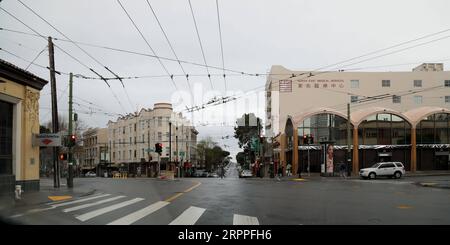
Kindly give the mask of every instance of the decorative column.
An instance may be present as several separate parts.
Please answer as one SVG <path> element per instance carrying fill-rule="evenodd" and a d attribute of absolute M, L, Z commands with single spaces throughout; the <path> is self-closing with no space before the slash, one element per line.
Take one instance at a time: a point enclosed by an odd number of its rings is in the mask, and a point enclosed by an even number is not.
<path fill-rule="evenodd" d="M 352 171 L 353 175 L 358 175 L 359 173 L 359 150 L 358 133 L 358 129 L 356 125 L 353 130 L 353 157 L 352 155 L 353 163 L 353 167 Z"/>
<path fill-rule="evenodd" d="M 411 172 L 415 172 L 417 169 L 417 159 L 416 142 L 416 129 L 417 128 L 413 127 L 411 129 L 411 165 L 410 170 Z"/>
<path fill-rule="evenodd" d="M 292 174 L 295 175 L 296 175 L 298 171 L 299 163 L 298 145 L 298 129 L 295 127 L 293 130 L 293 153 Z"/>

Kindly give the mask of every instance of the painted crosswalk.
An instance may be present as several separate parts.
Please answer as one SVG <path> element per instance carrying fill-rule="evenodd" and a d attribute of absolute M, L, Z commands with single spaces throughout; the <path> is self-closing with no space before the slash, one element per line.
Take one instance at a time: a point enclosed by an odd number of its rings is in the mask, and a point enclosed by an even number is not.
<path fill-rule="evenodd" d="M 195 207 L 192 206 L 187 209 L 173 221 L 168 225 L 194 225 L 200 217 L 204 213 L 206 209 L 197 207 Z"/>
<path fill-rule="evenodd" d="M 45 204 L 46 208 L 39 209 L 40 212 L 59 212 L 64 213 L 67 217 L 83 223 L 89 221 L 93 221 L 88 224 L 122 225 L 145 224 L 147 220 L 151 223 L 157 223 L 173 225 L 191 225 L 202 224 L 210 220 L 208 216 L 215 212 L 213 211 L 206 212 L 207 208 L 198 206 L 172 205 L 170 201 L 159 201 L 146 203 L 144 198 L 138 197 L 128 197 L 124 195 L 117 195 L 102 193 L 92 196 L 84 197 L 74 200 L 68 200 L 49 203 Z M 230 214 L 233 218 L 232 225 L 260 225 L 259 221 L 257 217 L 249 216 L 241 214 Z M 15 218 L 21 217 L 21 215 L 16 215 L 11 217 Z M 206 217 L 201 221 L 204 216 Z"/>
<path fill-rule="evenodd" d="M 256 217 L 248 216 L 244 215 L 234 214 L 233 219 L 233 225 L 259 225 L 259 222 L 257 218 Z"/>
<path fill-rule="evenodd" d="M 126 196 L 116 196 L 111 198 L 110 198 L 94 202 L 95 203 L 90 203 L 77 206 L 69 208 L 63 210 L 63 212 L 70 212 L 86 208 L 98 205 L 109 202 L 120 199 L 120 198 L 124 198 Z"/>
<path fill-rule="evenodd" d="M 93 218 L 98 216 L 115 210 L 121 208 L 138 202 L 144 200 L 143 198 L 136 198 L 116 204 L 99 209 L 92 211 L 75 217 L 81 221 L 85 221 Z"/>
<path fill-rule="evenodd" d="M 169 202 L 161 201 L 159 201 L 144 208 L 128 215 L 114 221 L 108 224 L 109 225 L 129 225 L 153 213 L 169 204 Z"/>

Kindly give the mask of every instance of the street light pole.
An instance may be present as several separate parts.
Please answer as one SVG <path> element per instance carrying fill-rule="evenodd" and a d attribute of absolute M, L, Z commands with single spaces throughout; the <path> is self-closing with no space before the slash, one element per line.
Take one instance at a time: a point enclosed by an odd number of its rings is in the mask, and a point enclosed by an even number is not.
<path fill-rule="evenodd" d="M 348 103 L 347 106 L 347 166 L 350 167 L 351 161 L 351 146 L 350 144 L 351 138 L 350 119 L 350 103 Z M 355 149 L 353 150 L 358 150 L 356 149 Z"/>

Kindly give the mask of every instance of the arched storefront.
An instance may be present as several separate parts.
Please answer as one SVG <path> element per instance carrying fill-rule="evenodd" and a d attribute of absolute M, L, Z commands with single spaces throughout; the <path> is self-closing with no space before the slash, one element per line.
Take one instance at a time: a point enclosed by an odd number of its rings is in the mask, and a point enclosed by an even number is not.
<path fill-rule="evenodd" d="M 449 147 L 450 149 L 450 113 L 434 113 L 436 114 L 429 115 L 425 117 L 417 123 L 416 128 L 417 154 L 417 170 L 450 170 Z"/>
<path fill-rule="evenodd" d="M 373 107 L 352 112 L 351 117 L 351 139 L 352 151 L 349 157 L 352 161 L 352 174 L 358 174 L 359 169 L 369 167 L 377 162 L 386 161 L 398 161 L 404 163 L 406 171 L 450 170 L 450 109 L 438 107 L 421 107 L 402 113 L 387 108 Z M 326 142 L 333 145 L 333 158 L 334 166 L 347 161 L 347 123 L 346 116 L 340 112 L 330 110 L 326 108 L 318 108 L 308 111 L 294 117 L 287 117 L 284 132 L 280 137 L 280 156 L 286 168 L 286 163 L 292 163 L 292 173 L 296 174 L 298 165 L 305 173 L 308 169 L 308 163 L 311 172 L 322 172 L 321 165 L 324 161 L 325 157 L 321 142 Z M 313 138 L 312 144 L 304 143 L 302 138 L 310 134 Z M 352 150 L 357 147 L 357 151 Z"/>
<path fill-rule="evenodd" d="M 358 124 L 359 162 L 359 168 L 365 168 L 370 166 L 377 162 L 390 161 L 397 161 L 402 162 L 405 166 L 406 170 L 410 170 L 411 166 L 411 124 L 402 116 L 386 112 L 380 112 L 369 115 Z"/>
<path fill-rule="evenodd" d="M 330 112 L 323 112 L 308 116 L 298 122 L 297 127 L 299 161 L 299 166 L 302 170 L 302 172 L 307 172 L 309 167 L 310 172 L 321 172 L 321 165 L 324 161 L 323 149 L 321 147 L 321 142 L 328 142 L 334 146 L 333 159 L 335 172 L 339 162 L 340 163 L 346 163 L 347 153 L 347 119 L 341 115 Z M 302 141 L 304 136 L 312 138 L 312 145 Z M 353 132 L 353 125 L 351 122 L 350 127 L 351 132 Z M 352 135 L 349 142 L 352 143 Z"/>

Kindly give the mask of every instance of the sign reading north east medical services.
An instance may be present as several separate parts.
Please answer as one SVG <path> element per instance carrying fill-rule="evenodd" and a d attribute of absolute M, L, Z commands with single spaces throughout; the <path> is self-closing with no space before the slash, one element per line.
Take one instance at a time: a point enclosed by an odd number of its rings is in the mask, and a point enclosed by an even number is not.
<path fill-rule="evenodd" d="M 34 134 L 33 137 L 33 146 L 41 146 L 54 147 L 61 146 L 61 136 L 59 133 L 51 134 Z"/>

